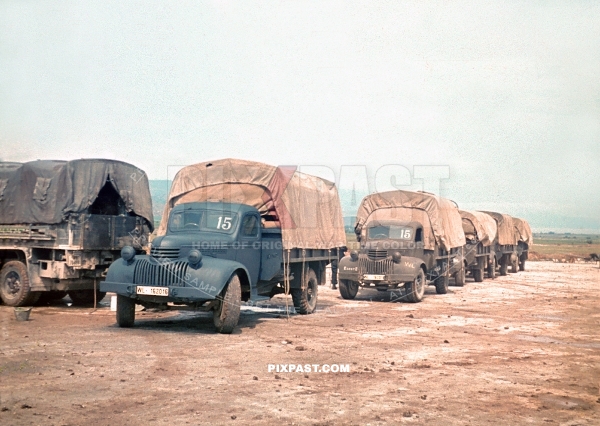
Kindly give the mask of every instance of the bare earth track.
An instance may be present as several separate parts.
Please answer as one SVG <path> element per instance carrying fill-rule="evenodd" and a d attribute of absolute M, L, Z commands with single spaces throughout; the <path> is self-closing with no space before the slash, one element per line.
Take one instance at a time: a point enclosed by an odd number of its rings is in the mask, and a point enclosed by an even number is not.
<path fill-rule="evenodd" d="M 138 312 L 135 329 L 119 329 L 108 306 L 108 297 L 97 311 L 66 306 L 67 299 L 49 307 L 35 307 L 28 322 L 16 322 L 12 308 L 0 305 L 0 424 L 110 425 L 121 424 L 337 424 L 493 424 L 600 425 L 600 270 L 597 265 L 529 262 L 526 272 L 477 283 L 469 278 L 464 288 L 451 287 L 448 295 L 437 295 L 430 286 L 422 303 L 389 302 L 389 293 L 360 290 L 356 300 L 344 301 L 337 292 L 321 286 L 318 313 L 308 316 L 286 315 L 283 296 L 270 301 L 270 309 L 243 308 L 240 324 L 232 336 L 216 334 L 209 314 L 186 312 Z M 268 373 L 267 364 L 350 364 L 350 373 Z"/>

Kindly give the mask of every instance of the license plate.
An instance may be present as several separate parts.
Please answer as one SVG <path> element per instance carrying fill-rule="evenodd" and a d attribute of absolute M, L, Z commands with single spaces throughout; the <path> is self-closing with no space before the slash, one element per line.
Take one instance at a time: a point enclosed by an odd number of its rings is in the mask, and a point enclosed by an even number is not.
<path fill-rule="evenodd" d="M 157 287 L 141 286 L 137 286 L 136 289 L 136 293 L 140 295 L 166 296 L 169 296 L 169 289 L 166 287 Z"/>
<path fill-rule="evenodd" d="M 374 280 L 372 281 L 379 280 L 384 280 L 385 276 L 386 275 L 375 275 L 365 274 L 363 278 L 365 279 L 363 280 Z"/>

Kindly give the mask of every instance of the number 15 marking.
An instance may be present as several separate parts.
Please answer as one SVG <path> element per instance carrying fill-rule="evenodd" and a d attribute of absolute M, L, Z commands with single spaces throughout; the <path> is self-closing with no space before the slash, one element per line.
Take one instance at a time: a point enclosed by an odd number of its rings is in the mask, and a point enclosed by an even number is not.
<path fill-rule="evenodd" d="M 231 228 L 231 222 L 232 218 L 230 217 L 224 217 L 220 216 L 218 219 L 217 229 L 228 230 Z"/>

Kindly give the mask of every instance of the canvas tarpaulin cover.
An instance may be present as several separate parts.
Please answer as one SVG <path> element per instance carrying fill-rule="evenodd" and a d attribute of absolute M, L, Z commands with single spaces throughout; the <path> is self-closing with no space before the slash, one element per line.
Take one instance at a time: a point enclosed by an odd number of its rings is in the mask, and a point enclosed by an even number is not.
<path fill-rule="evenodd" d="M 526 220 L 514 217 L 512 217 L 515 227 L 519 235 L 521 241 L 522 241 L 529 245 L 533 243 L 533 237 L 532 232 L 530 226 Z"/>
<path fill-rule="evenodd" d="M 483 213 L 487 214 L 496 220 L 497 228 L 497 233 L 498 239 L 497 243 L 501 245 L 516 245 L 518 240 L 518 236 L 516 233 L 516 229 L 513 223 L 512 217 L 506 214 L 500 214 L 502 213 L 484 211 Z"/>
<path fill-rule="evenodd" d="M 355 228 L 355 232 L 359 238 L 365 224 L 372 220 L 394 219 L 403 222 L 418 221 L 424 226 L 424 248 L 433 250 L 435 241 L 446 250 L 463 246 L 466 242 L 463 231 L 461 217 L 456 206 L 449 200 L 428 193 L 399 190 L 368 195 L 362 201 L 357 213 Z M 435 240 L 427 237 L 429 233 L 427 228 L 430 228 Z"/>
<path fill-rule="evenodd" d="M 479 242 L 481 242 L 483 246 L 489 246 L 494 242 L 497 232 L 497 225 L 495 220 L 487 214 L 481 212 L 475 211 L 459 210 L 462 220 L 465 234 L 470 231 L 466 227 L 472 228 L 476 235 Z"/>
<path fill-rule="evenodd" d="M 216 201 L 245 204 L 256 207 L 264 219 L 281 227 L 283 244 L 284 249 L 301 248 L 313 248 L 326 249 L 345 246 L 346 242 L 341 207 L 337 190 L 334 183 L 317 177 L 298 172 L 295 167 L 276 167 L 257 162 L 233 159 L 225 159 L 200 163 L 182 168 L 174 178 L 157 234 L 163 236 L 166 232 L 170 211 L 175 205 L 191 202 Z"/>
<path fill-rule="evenodd" d="M 60 161 L 46 160 L 23 163 L 0 163 L 0 224 L 57 224 L 63 222 L 70 213 L 83 213 L 94 203 L 105 184 L 111 185 L 121 198 L 127 211 L 146 219 L 148 227 L 153 230 L 153 219 L 151 199 L 147 177 L 144 172 L 132 165 L 120 161 L 101 159 L 82 159 L 70 161 Z"/>

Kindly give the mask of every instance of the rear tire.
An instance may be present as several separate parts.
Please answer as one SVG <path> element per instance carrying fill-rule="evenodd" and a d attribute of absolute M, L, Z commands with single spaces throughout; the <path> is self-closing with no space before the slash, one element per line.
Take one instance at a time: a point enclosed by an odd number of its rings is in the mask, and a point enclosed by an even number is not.
<path fill-rule="evenodd" d="M 116 319 L 118 326 L 124 328 L 128 328 L 133 326 L 135 321 L 135 300 L 131 298 L 121 295 L 117 295 L 117 304 Z"/>
<path fill-rule="evenodd" d="M 439 294 L 445 294 L 448 292 L 449 280 L 449 276 L 447 275 L 442 275 L 435 280 L 436 293 Z"/>
<path fill-rule="evenodd" d="M 483 268 L 477 268 L 472 270 L 473 275 L 475 282 L 483 282 L 484 270 Z"/>
<path fill-rule="evenodd" d="M 519 260 L 516 256 L 514 260 L 511 260 L 511 273 L 517 273 L 519 270 Z"/>
<path fill-rule="evenodd" d="M 493 254 L 489 264 L 488 265 L 487 271 L 488 275 L 488 278 L 493 279 L 495 279 L 496 275 L 496 268 L 497 264 L 496 263 L 496 259 L 494 255 Z"/>
<path fill-rule="evenodd" d="M 355 298 L 358 292 L 359 286 L 358 282 L 349 280 L 339 280 L 339 290 L 341 295 L 343 299 L 350 300 Z"/>
<path fill-rule="evenodd" d="M 308 268 L 305 273 L 304 280 L 305 281 L 300 288 L 292 288 L 291 292 L 293 303 L 297 313 L 302 314 L 309 314 L 314 312 L 317 304 L 318 282 L 315 272 L 312 268 Z"/>
<path fill-rule="evenodd" d="M 406 295 L 405 296 L 407 301 L 411 303 L 416 303 L 422 301 L 425 292 L 426 282 L 424 270 L 420 269 L 418 274 L 414 281 L 405 284 Z"/>
<path fill-rule="evenodd" d="M 501 276 L 505 276 L 507 275 L 508 265 L 508 259 L 505 257 L 507 256 L 503 256 L 501 260 L 499 271 L 499 275 Z"/>
<path fill-rule="evenodd" d="M 94 304 L 94 289 L 89 289 L 87 290 L 74 290 L 67 292 L 72 301 L 74 305 L 81 306 L 86 306 Z M 96 303 L 98 303 L 105 297 L 106 293 L 102 292 L 96 290 Z"/>
<path fill-rule="evenodd" d="M 217 332 L 224 334 L 231 334 L 239 322 L 241 299 L 241 285 L 237 273 L 234 273 L 225 287 L 222 292 L 220 298 L 217 308 L 213 312 L 213 321 Z"/>
<path fill-rule="evenodd" d="M 456 286 L 463 287 L 465 283 L 466 279 L 466 273 L 465 268 L 463 265 L 460 270 L 454 274 L 454 278 L 455 284 Z"/>
<path fill-rule="evenodd" d="M 36 303 L 40 296 L 41 292 L 32 292 L 31 289 L 26 266 L 22 261 L 10 261 L 5 263 L 0 272 L 0 296 L 5 305 L 17 307 L 24 306 L 30 306 Z"/>
<path fill-rule="evenodd" d="M 524 258 L 519 264 L 519 270 L 521 271 L 525 271 L 525 265 L 526 261 Z"/>

